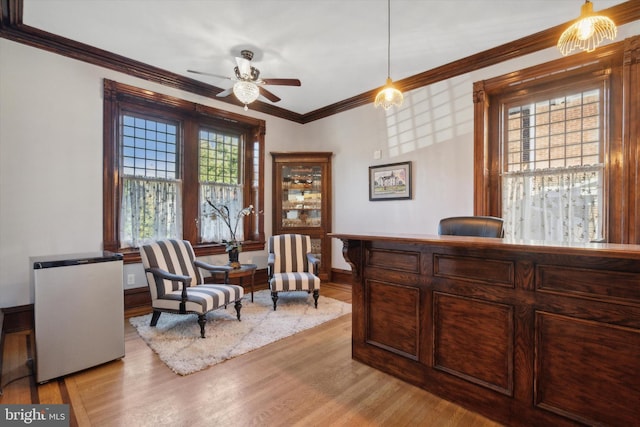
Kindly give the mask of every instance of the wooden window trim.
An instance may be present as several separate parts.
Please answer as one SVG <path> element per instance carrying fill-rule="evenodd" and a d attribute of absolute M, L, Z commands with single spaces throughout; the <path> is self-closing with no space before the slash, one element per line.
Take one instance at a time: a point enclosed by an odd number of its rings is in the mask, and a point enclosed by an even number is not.
<path fill-rule="evenodd" d="M 183 165 L 198 165 L 197 148 L 199 123 L 220 128 L 231 128 L 243 134 L 245 140 L 244 149 L 245 166 L 253 165 L 254 142 L 258 142 L 259 147 L 258 162 L 259 171 L 257 188 L 253 185 L 254 179 L 253 167 L 242 167 L 244 177 L 244 200 L 257 201 L 256 211 L 258 215 L 246 217 L 245 226 L 245 239 L 243 250 L 248 251 L 263 250 L 265 245 L 264 224 L 264 189 L 265 121 L 240 115 L 105 79 L 104 83 L 103 136 L 103 244 L 104 250 L 123 253 L 126 263 L 140 262 L 140 257 L 137 249 L 120 248 L 118 230 L 120 210 L 120 191 L 122 183 L 119 174 L 119 154 L 118 127 L 120 112 L 124 110 L 135 110 L 158 116 L 159 111 L 163 117 L 179 118 L 183 123 Z M 198 232 L 195 219 L 199 217 L 197 192 L 185 192 L 183 196 L 183 238 L 191 242 L 197 256 L 202 256 L 225 253 L 224 244 L 212 243 L 199 243 Z M 198 186 L 198 167 L 183 167 L 183 186 Z"/>
<path fill-rule="evenodd" d="M 640 115 L 640 38 L 636 36 L 623 41 L 602 47 L 592 54 L 582 53 L 494 78 L 474 83 L 473 93 L 474 111 L 474 215 L 501 215 L 500 151 L 499 140 L 493 134 L 492 123 L 497 123 L 498 108 L 491 108 L 492 104 L 502 93 L 514 91 L 514 83 L 538 78 L 536 85 L 554 81 L 553 73 L 559 70 L 583 69 L 579 72 L 609 73 L 609 112 L 607 133 L 609 142 L 605 155 L 606 179 L 609 186 L 606 216 L 608 220 L 606 225 L 608 242 L 640 244 L 640 183 L 640 128 L 638 122 Z"/>

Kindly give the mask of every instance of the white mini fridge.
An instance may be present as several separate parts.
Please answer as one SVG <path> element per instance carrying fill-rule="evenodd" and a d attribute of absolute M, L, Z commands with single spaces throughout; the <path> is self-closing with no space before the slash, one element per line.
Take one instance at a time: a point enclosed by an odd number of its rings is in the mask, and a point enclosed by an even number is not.
<path fill-rule="evenodd" d="M 123 258 L 121 253 L 104 252 L 36 257 L 31 257 L 33 287 L 34 291 L 35 363 L 36 381 L 39 383 L 124 357 L 124 323 Z"/>

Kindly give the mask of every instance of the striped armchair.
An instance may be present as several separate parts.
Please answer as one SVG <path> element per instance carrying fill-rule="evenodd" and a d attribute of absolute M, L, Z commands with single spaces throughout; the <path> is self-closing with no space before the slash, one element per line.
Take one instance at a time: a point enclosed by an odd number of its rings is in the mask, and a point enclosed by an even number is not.
<path fill-rule="evenodd" d="M 305 291 L 313 294 L 315 308 L 317 308 L 321 278 L 317 277 L 320 260 L 311 254 L 311 240 L 309 236 L 296 234 L 283 234 L 269 237 L 268 246 L 268 266 L 269 286 L 272 296 L 274 312 L 277 308 L 278 292 L 289 291 Z"/>
<path fill-rule="evenodd" d="M 168 312 L 182 314 L 194 313 L 198 315 L 198 321 L 201 331 L 201 337 L 205 339 L 205 317 L 208 312 L 234 303 L 238 321 L 240 320 L 241 300 L 244 293 L 242 286 L 227 284 L 203 284 L 203 279 L 200 269 L 218 272 L 225 272 L 225 283 L 228 283 L 228 273 L 232 267 L 222 266 L 215 266 L 196 260 L 192 246 L 188 241 L 178 240 L 162 240 L 139 248 L 151 295 L 153 313 L 150 325 L 155 327 L 162 312 Z"/>

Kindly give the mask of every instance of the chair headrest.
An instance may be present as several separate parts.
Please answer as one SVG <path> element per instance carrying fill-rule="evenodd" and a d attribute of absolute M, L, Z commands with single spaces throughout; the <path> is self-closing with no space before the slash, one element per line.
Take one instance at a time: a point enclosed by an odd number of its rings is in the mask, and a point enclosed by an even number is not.
<path fill-rule="evenodd" d="M 438 235 L 456 235 L 482 237 L 496 237 L 500 238 L 504 237 L 503 222 L 501 218 L 490 216 L 461 216 L 457 217 L 451 217 L 442 219 L 439 223 L 438 230 Z"/>

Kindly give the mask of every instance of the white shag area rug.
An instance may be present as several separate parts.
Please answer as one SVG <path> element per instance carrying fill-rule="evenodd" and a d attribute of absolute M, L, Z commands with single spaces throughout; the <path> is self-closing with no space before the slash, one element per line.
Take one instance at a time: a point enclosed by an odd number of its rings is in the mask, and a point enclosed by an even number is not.
<path fill-rule="evenodd" d="M 130 318 L 130 322 L 144 341 L 156 352 L 164 363 L 179 375 L 188 375 L 229 359 L 246 353 L 268 344 L 352 312 L 350 304 L 320 295 L 317 309 L 314 308 L 312 296 L 304 292 L 279 293 L 279 297 L 276 311 L 274 311 L 269 289 L 255 292 L 253 304 L 247 293 L 242 300 L 241 321 L 237 320 L 233 305 L 208 313 L 205 329 L 205 339 L 200 338 L 200 328 L 195 314 L 183 315 L 162 313 L 156 327 L 149 327 L 151 314 Z"/>

